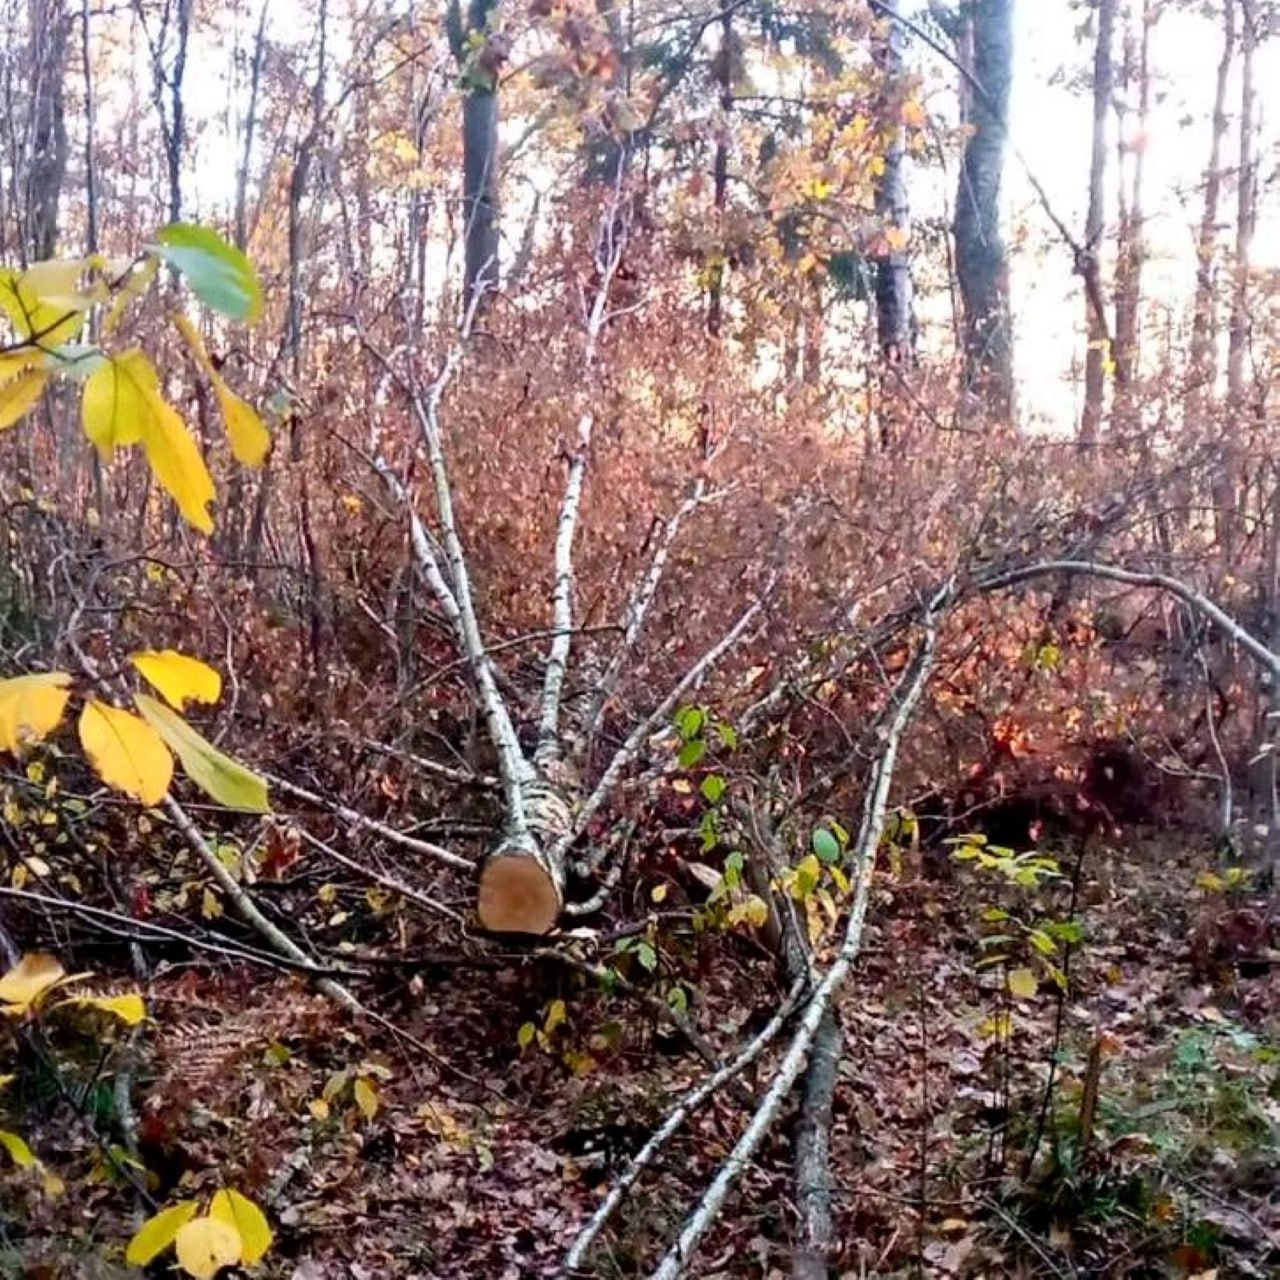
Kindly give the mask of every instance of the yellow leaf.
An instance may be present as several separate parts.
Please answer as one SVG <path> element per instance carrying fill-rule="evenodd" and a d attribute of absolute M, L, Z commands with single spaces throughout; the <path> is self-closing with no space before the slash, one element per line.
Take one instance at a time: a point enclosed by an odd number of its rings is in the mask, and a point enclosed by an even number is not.
<path fill-rule="evenodd" d="M 0 306 L 8 315 L 17 333 L 23 338 L 33 339 L 45 347 L 53 347 L 70 340 L 78 334 L 84 322 L 84 313 L 96 299 L 96 295 L 79 289 L 78 282 L 87 265 L 81 260 L 41 262 L 21 273 L 10 270 L 0 271 Z"/>
<path fill-rule="evenodd" d="M 204 1216 L 194 1218 L 178 1228 L 174 1240 L 178 1264 L 196 1280 L 210 1280 L 224 1267 L 233 1265 L 240 1261 L 242 1253 L 242 1241 L 236 1227 L 218 1218 Z"/>
<path fill-rule="evenodd" d="M 110 997 L 78 997 L 63 1003 L 81 1005 L 96 1008 L 116 1016 L 128 1026 L 136 1026 L 146 1018 L 146 1007 L 143 998 L 134 992 Z"/>
<path fill-rule="evenodd" d="M 144 424 L 142 444 L 149 463 L 158 481 L 174 499 L 185 519 L 196 528 L 209 535 L 213 529 L 213 521 L 207 509 L 216 496 L 214 484 L 196 442 L 176 411 L 164 401 L 157 398 L 152 403 L 152 413 Z"/>
<path fill-rule="evenodd" d="M 178 313 L 173 320 L 192 353 L 212 383 L 226 424 L 229 443 L 236 459 L 247 466 L 260 466 L 265 459 L 270 447 L 270 436 L 260 417 L 252 407 L 230 389 L 210 360 L 199 333 L 187 316 Z"/>
<path fill-rule="evenodd" d="M 131 1266 L 145 1266 L 173 1243 L 179 1230 L 196 1215 L 198 1207 L 196 1201 L 186 1200 L 163 1209 L 145 1221 L 129 1242 L 125 1255 L 126 1263 Z"/>
<path fill-rule="evenodd" d="M 221 694 L 221 677 L 217 671 L 200 660 L 172 650 L 138 652 L 130 655 L 130 661 L 135 668 L 172 706 L 181 712 L 188 700 L 203 703 L 215 703 Z"/>
<path fill-rule="evenodd" d="M 12 1073 L 0 1075 L 0 1089 L 11 1083 L 17 1077 Z"/>
<path fill-rule="evenodd" d="M 1038 993 L 1038 981 L 1033 971 L 1026 968 L 1019 968 L 1010 971 L 1007 975 L 1008 989 L 1013 996 L 1020 999 L 1033 999 Z"/>
<path fill-rule="evenodd" d="M 316 1121 L 323 1121 L 329 1118 L 331 1111 L 330 1104 L 322 1098 L 318 1099 L 314 1099 L 308 1102 L 308 1110 Z"/>
<path fill-rule="evenodd" d="M 261 466 L 270 450 L 270 436 L 258 413 L 245 401 L 229 389 L 219 377 L 214 385 L 226 425 L 228 438 L 233 454 L 238 461 L 247 466 Z"/>
<path fill-rule="evenodd" d="M 138 694 L 135 699 L 137 707 L 148 724 L 179 757 L 188 776 L 215 801 L 230 808 L 262 813 L 270 812 L 266 782 L 237 761 L 218 750 L 170 708 L 144 694 Z"/>
<path fill-rule="evenodd" d="M 556 1029 L 566 1021 L 567 1013 L 565 1002 L 557 998 L 549 1003 L 543 1029 L 544 1034 L 548 1036 L 552 1035 Z"/>
<path fill-rule="evenodd" d="M 54 956 L 44 953 L 31 953 L 23 956 L 18 964 L 0 978 L 0 1002 L 10 1007 L 5 1009 L 4 1013 L 15 1014 L 24 1013 L 53 987 L 66 980 L 65 970 Z"/>
<path fill-rule="evenodd" d="M 18 1167 L 25 1168 L 40 1168 L 40 1162 L 34 1154 L 28 1144 L 19 1136 L 9 1131 L 0 1130 L 0 1146 L 6 1150 Z"/>
<path fill-rule="evenodd" d="M 147 289 L 158 272 L 160 258 L 148 255 L 141 263 L 127 268 L 123 279 L 118 287 L 111 307 L 103 323 L 103 335 L 109 338 L 115 331 L 129 302 Z M 120 268 L 108 272 L 118 280 L 122 273 Z"/>
<path fill-rule="evenodd" d="M 209 1208 L 210 1217 L 223 1221 L 234 1228 L 238 1233 L 241 1243 L 240 1262 L 251 1267 L 261 1260 L 274 1239 L 265 1216 L 257 1204 L 237 1191 L 230 1189 L 222 1189 L 215 1194 Z"/>
<path fill-rule="evenodd" d="M 153 405 L 160 396 L 159 379 L 152 363 L 141 350 L 134 349 L 110 358 L 86 380 L 81 402 L 81 414 L 84 431 L 104 459 L 108 461 L 115 447 L 134 444 L 142 441 L 146 424 L 152 415 Z"/>
<path fill-rule="evenodd" d="M 376 1088 L 373 1083 L 364 1077 L 358 1077 L 355 1082 L 353 1088 L 353 1098 L 358 1108 L 367 1120 L 372 1120 L 376 1115 L 379 1105 Z"/>
<path fill-rule="evenodd" d="M 14 425 L 32 409 L 38 401 L 50 376 L 44 369 L 33 368 L 27 370 L 0 386 L 0 430 Z"/>
<path fill-rule="evenodd" d="M 81 744 L 91 765 L 103 781 L 148 805 L 158 804 L 168 792 L 173 772 L 173 759 L 161 738 L 151 726 L 134 714 L 92 699 L 86 703 L 79 721 L 79 733 Z"/>
<path fill-rule="evenodd" d="M 27 675 L 0 681 L 0 751 L 16 753 L 29 744 L 43 740 L 59 725 L 69 698 L 70 675 L 61 671 Z"/>

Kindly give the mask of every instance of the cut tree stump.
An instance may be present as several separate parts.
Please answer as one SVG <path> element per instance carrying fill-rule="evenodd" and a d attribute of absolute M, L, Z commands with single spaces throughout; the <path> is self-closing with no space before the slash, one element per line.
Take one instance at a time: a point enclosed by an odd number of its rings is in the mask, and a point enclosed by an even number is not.
<path fill-rule="evenodd" d="M 488 932 L 543 936 L 554 928 L 564 907 L 565 868 L 563 855 L 551 851 L 559 848 L 571 821 L 568 802 L 552 787 L 541 780 L 526 784 L 524 791 L 525 831 L 510 832 L 485 860 L 480 875 L 477 908 L 480 923 Z"/>

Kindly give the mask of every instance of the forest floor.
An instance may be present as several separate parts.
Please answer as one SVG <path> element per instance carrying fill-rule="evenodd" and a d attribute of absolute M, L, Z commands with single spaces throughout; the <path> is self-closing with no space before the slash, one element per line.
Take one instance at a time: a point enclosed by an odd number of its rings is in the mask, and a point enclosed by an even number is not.
<path fill-rule="evenodd" d="M 1034 997 L 1012 1001 L 996 973 L 977 966 L 995 900 L 1009 907 L 1009 891 L 961 865 L 932 880 L 882 880 L 864 955 L 840 1005 L 845 1037 L 832 1145 L 839 1276 L 1280 1276 L 1280 973 L 1274 963 L 1236 965 L 1229 933 L 1246 907 L 1196 882 L 1206 856 L 1163 837 L 1136 840 L 1126 852 L 1093 850 L 1083 862 L 1077 913 L 1085 934 L 1070 960 L 1069 996 L 1043 981 Z M 551 960 L 476 948 L 474 955 L 426 956 L 414 938 L 399 953 L 384 939 L 385 977 L 358 989 L 387 1022 L 356 1023 L 297 979 L 241 968 L 173 967 L 158 974 L 146 994 L 153 1021 L 129 1052 L 140 1150 L 160 1201 L 230 1183 L 265 1206 L 277 1239 L 255 1275 L 292 1280 L 555 1277 L 570 1242 L 615 1175 L 684 1091 L 708 1068 L 626 993 L 609 993 Z M 121 1248 L 136 1224 L 134 1196 L 104 1164 L 91 1114 L 63 1102 L 24 1112 L 24 1135 L 66 1186 L 56 1199 L 40 1194 L 21 1170 L 0 1179 L 0 1274 L 38 1278 L 126 1276 Z M 599 1244 L 589 1274 L 607 1278 L 648 1274 L 744 1123 L 742 1101 L 722 1092 L 672 1143 Z M 704 1279 L 787 1276 L 792 1187 L 788 1133 L 781 1128 L 762 1151 L 694 1269 Z M 718 1047 L 768 1017 L 780 999 L 765 960 L 745 937 L 703 947 L 664 946 L 659 971 L 679 972 L 695 996 L 690 1015 Z M 1098 1104 L 1081 1133 L 1092 1047 Z M 522 1025 L 542 1027 L 559 1000 L 550 1033 L 520 1047 Z M 1054 1086 L 1045 1105 L 1048 1065 L 1056 1059 Z"/>

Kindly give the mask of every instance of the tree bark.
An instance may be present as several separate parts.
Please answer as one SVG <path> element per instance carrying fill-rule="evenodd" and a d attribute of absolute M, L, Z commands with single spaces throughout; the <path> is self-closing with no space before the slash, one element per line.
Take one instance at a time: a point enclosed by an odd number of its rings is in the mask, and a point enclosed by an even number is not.
<path fill-rule="evenodd" d="M 1122 88 L 1127 92 L 1137 83 L 1138 100 L 1135 136 L 1125 137 L 1125 117 L 1121 115 L 1121 137 L 1119 142 L 1121 207 L 1117 235 L 1117 254 L 1114 293 L 1114 358 L 1116 365 L 1116 398 L 1113 416 L 1115 428 L 1123 435 L 1141 425 L 1135 421 L 1134 383 L 1138 375 L 1140 355 L 1140 310 L 1145 259 L 1144 194 L 1146 137 L 1150 100 L 1150 34 L 1153 23 L 1151 0 L 1141 0 L 1140 33 L 1136 37 L 1131 19 L 1126 28 L 1122 69 Z M 1129 174 L 1124 173 L 1127 161 L 1132 166 Z"/>
<path fill-rule="evenodd" d="M 28 164 L 24 216 L 26 224 L 23 250 L 29 261 L 41 261 L 54 257 L 58 236 L 58 214 L 68 159 L 68 141 L 65 123 L 64 80 L 68 52 L 70 17 L 64 0 L 30 0 L 29 13 L 32 48 L 30 115 L 28 123 Z"/>
<path fill-rule="evenodd" d="M 972 128 L 960 169 L 954 224 L 957 274 L 964 317 L 964 385 L 993 421 L 1012 422 L 1014 396 L 1007 254 L 1000 229 L 1000 199 L 1006 146 L 1005 127 L 1012 74 L 1012 0 L 976 0 L 968 14 L 960 55 L 982 92 L 963 91 L 964 122 Z"/>
<path fill-rule="evenodd" d="M 1086 295 L 1092 289 L 1101 295 L 1098 255 L 1102 244 L 1104 227 L 1107 142 L 1107 125 L 1113 93 L 1113 65 L 1112 48 L 1117 0 L 1096 0 L 1097 27 L 1093 77 L 1093 118 L 1088 207 L 1085 234 L 1086 273 Z M 1104 315 L 1088 295 L 1086 301 L 1088 343 L 1085 370 L 1085 399 L 1079 437 L 1082 444 L 1090 445 L 1096 442 L 1101 429 L 1105 394 L 1106 369 L 1112 358 Z"/>
<path fill-rule="evenodd" d="M 469 0 L 464 16 L 461 0 L 450 0 L 447 22 L 451 48 L 464 82 L 462 131 L 463 144 L 464 287 L 468 301 L 479 291 L 493 291 L 499 285 L 499 213 L 498 190 L 499 142 L 498 135 L 499 112 L 498 77 L 503 58 L 503 45 L 489 28 L 501 0 Z"/>
<path fill-rule="evenodd" d="M 884 154 L 885 170 L 875 192 L 875 211 L 889 241 L 876 261 L 876 301 L 878 338 L 883 361 L 892 367 L 910 362 L 913 351 L 913 293 L 906 239 L 910 231 L 910 209 L 906 176 L 905 130 L 902 121 L 905 87 L 903 50 L 904 34 L 899 18 L 901 0 L 884 0 L 885 32 L 874 45 L 874 56 L 883 81 L 882 103 L 890 138 Z"/>
<path fill-rule="evenodd" d="M 1217 370 L 1215 350 L 1215 271 L 1217 252 L 1217 228 L 1221 190 L 1221 154 L 1227 128 L 1226 97 L 1236 46 L 1236 0 L 1225 0 L 1223 47 L 1217 70 L 1212 122 L 1212 138 L 1205 178 L 1204 200 L 1197 240 L 1198 260 L 1192 319 L 1187 392 L 1184 402 L 1184 423 L 1199 427 L 1206 399 L 1211 397 Z"/>
<path fill-rule="evenodd" d="M 1214 499 L 1219 550 L 1224 563 L 1230 567 L 1235 561 L 1241 515 L 1241 453 L 1239 435 L 1245 428 L 1247 416 L 1245 366 L 1250 327 L 1250 301 L 1249 282 L 1257 204 L 1257 163 L 1255 153 L 1256 108 L 1254 74 L 1254 54 L 1258 36 L 1255 0 L 1241 0 L 1241 82 L 1238 126 L 1239 148 L 1233 280 L 1228 331 L 1227 382 L 1228 422 L 1224 434 L 1224 455 Z"/>

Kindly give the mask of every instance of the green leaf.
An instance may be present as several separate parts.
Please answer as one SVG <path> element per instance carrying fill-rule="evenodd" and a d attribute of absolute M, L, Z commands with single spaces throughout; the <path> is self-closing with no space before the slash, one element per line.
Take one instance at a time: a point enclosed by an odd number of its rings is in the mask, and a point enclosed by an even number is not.
<path fill-rule="evenodd" d="M 537 1030 L 536 1026 L 531 1022 L 524 1022 L 517 1031 L 517 1042 L 519 1047 L 523 1050 L 527 1048 L 532 1042 L 536 1034 Z"/>
<path fill-rule="evenodd" d="M 701 708 L 694 706 L 688 706 L 681 709 L 675 717 L 675 726 L 680 737 L 687 742 L 699 734 L 705 721 L 705 715 Z"/>
<path fill-rule="evenodd" d="M 707 748 L 705 740 L 696 738 L 686 742 L 680 751 L 678 757 L 678 763 L 681 768 L 688 769 L 699 763 L 705 755 Z"/>
<path fill-rule="evenodd" d="M 700 792 L 707 801 L 712 804 L 717 804 L 723 796 L 726 788 L 726 781 L 721 775 L 713 774 L 704 778 L 700 785 Z"/>
<path fill-rule="evenodd" d="M 1035 950 L 1044 955 L 1054 955 L 1057 950 L 1057 943 L 1046 931 L 1039 929 L 1031 929 L 1027 935 L 1028 941 Z"/>
<path fill-rule="evenodd" d="M 261 813 L 270 812 L 266 783 L 263 779 L 235 760 L 219 751 L 174 711 L 145 694 L 137 694 L 134 702 L 142 716 L 179 757 L 188 776 L 213 799 L 229 808 Z"/>
<path fill-rule="evenodd" d="M 230 318 L 252 323 L 260 317 L 262 305 L 261 288 L 253 268 L 244 254 L 211 228 L 186 224 L 172 224 L 159 231 L 155 251 L 163 259 L 181 272 L 201 301 Z"/>
<path fill-rule="evenodd" d="M 733 751 L 738 747 L 739 739 L 736 729 L 728 723 L 722 722 L 717 727 L 717 732 L 723 746 L 726 750 Z"/>
<path fill-rule="evenodd" d="M 841 852 L 839 843 L 835 836 L 828 830 L 824 828 L 814 829 L 811 840 L 812 851 L 822 863 L 833 864 L 839 861 Z"/>
<path fill-rule="evenodd" d="M 652 972 L 656 969 L 658 962 L 657 952 L 651 943 L 644 941 L 638 945 L 636 951 L 637 959 L 643 968 L 648 972 Z"/>

